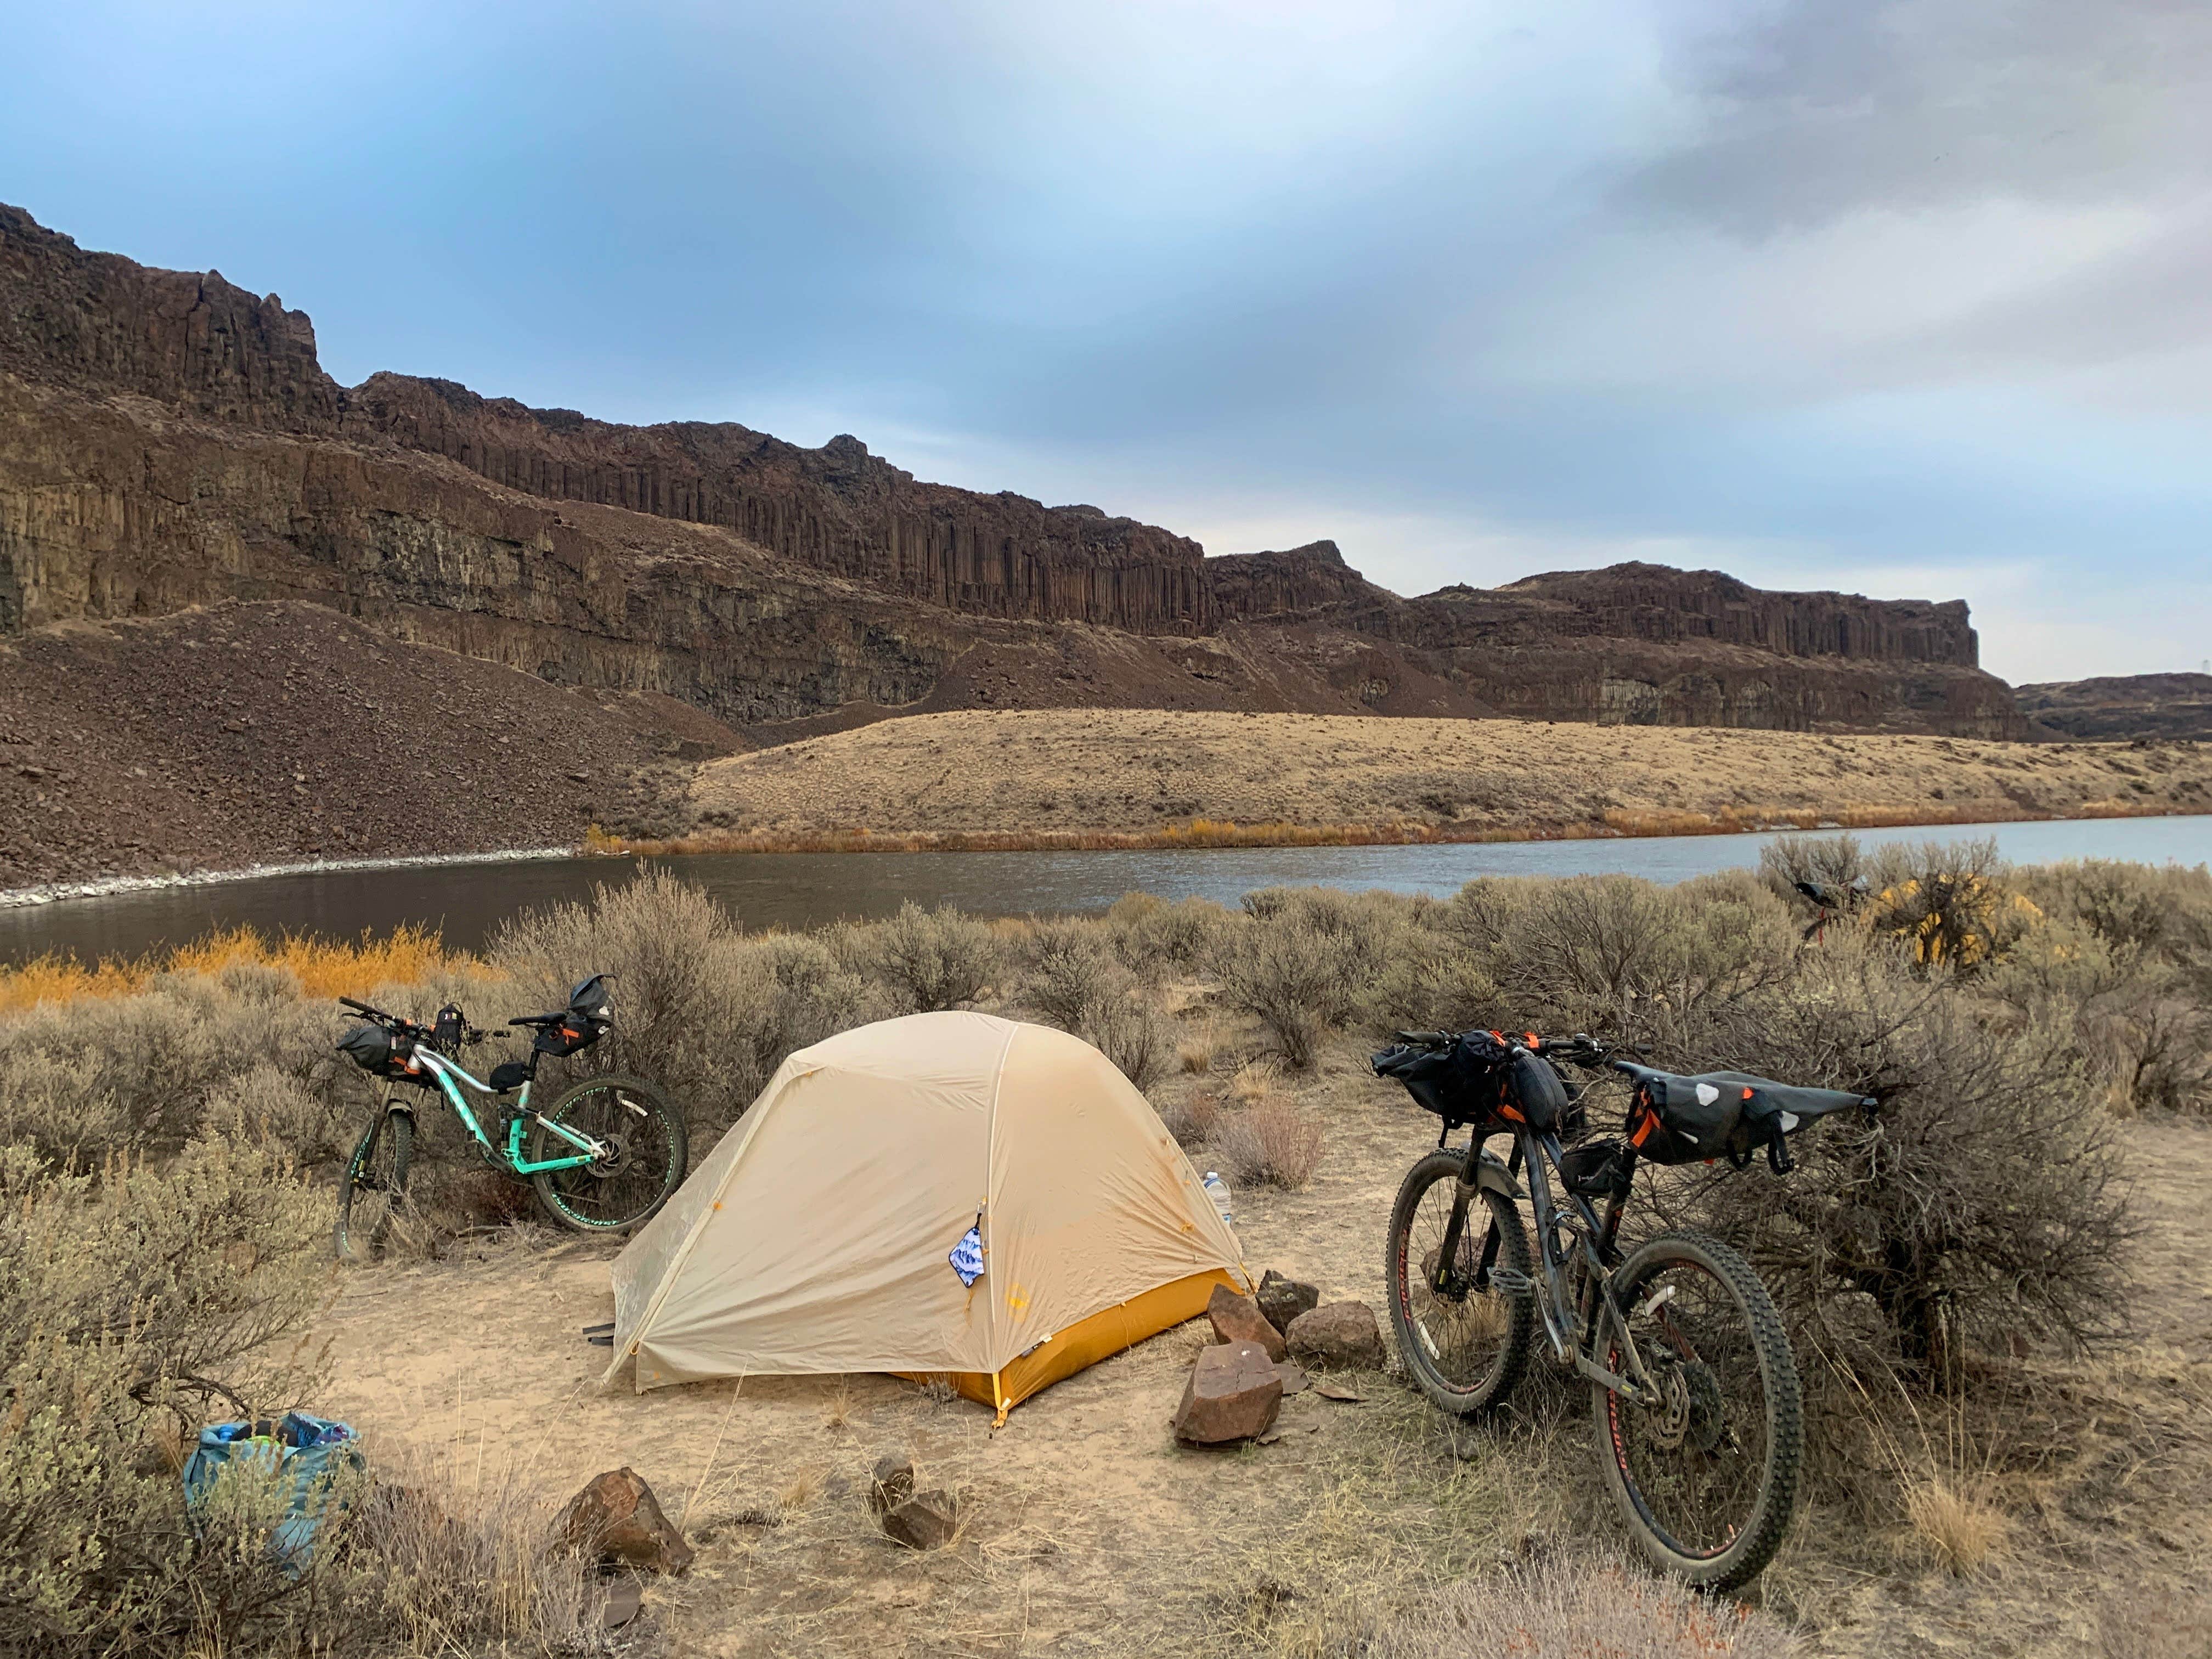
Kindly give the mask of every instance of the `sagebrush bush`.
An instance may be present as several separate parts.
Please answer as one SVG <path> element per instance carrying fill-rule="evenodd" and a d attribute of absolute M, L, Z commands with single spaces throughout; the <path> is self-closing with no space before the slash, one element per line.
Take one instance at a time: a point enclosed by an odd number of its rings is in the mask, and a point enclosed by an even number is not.
<path fill-rule="evenodd" d="M 1322 1162 L 1326 1148 L 1326 1131 L 1319 1117 L 1284 1095 L 1269 1092 L 1240 1110 L 1219 1114 L 1212 1123 L 1208 1141 L 1216 1162 L 1234 1180 L 1267 1184 L 1287 1190 L 1300 1190 L 1310 1185 Z"/>
<path fill-rule="evenodd" d="M 1881 1103 L 1874 1112 L 1838 1114 L 1794 1142 L 1800 1167 L 1787 1181 L 1747 1176 L 1702 1187 L 1698 1218 L 1743 1246 L 1802 1328 L 1816 1327 L 1827 1298 L 1860 1292 L 1881 1310 L 1908 1368 L 1939 1385 L 1954 1379 L 1966 1347 L 2038 1335 L 2075 1344 L 2110 1330 L 2123 1303 L 2124 1249 L 2131 1235 L 2109 1115 L 2100 1109 L 2076 1033 L 2069 1024 L 1998 1019 L 1959 984 L 1925 980 L 1899 943 L 1847 936 L 1806 954 L 1794 979 L 1712 1029 L 1706 1059 L 1793 1082 L 1870 1094 Z"/>
<path fill-rule="evenodd" d="M 885 988 L 902 1012 L 928 1012 L 974 1005 L 1001 976 L 1004 964 L 1000 944 L 988 924 L 945 903 L 933 913 L 908 900 L 890 921 L 853 931 L 848 936 L 855 963 Z"/>
<path fill-rule="evenodd" d="M 1174 1028 L 1151 993 L 1137 992 L 1105 1000 L 1093 1011 L 1086 1036 L 1138 1089 L 1144 1090 L 1166 1071 L 1173 1053 L 1175 1040 Z"/>
<path fill-rule="evenodd" d="M 1173 975 L 1191 975 L 1204 970 L 1210 962 L 1217 942 L 1231 926 L 1231 913 L 1213 901 L 1194 896 L 1169 902 L 1147 893 L 1124 894 L 1106 913 L 1104 921 L 1111 946 L 1124 966 L 1147 984 L 1156 984 Z"/>
<path fill-rule="evenodd" d="M 647 1078 L 665 1088 L 696 1123 L 711 1127 L 726 1123 L 742 1109 L 759 1081 L 750 1066 L 732 1066 L 732 1055 L 751 1053 L 770 981 L 746 950 L 736 919 L 702 890 L 664 870 L 642 866 L 629 882 L 597 884 L 590 903 L 560 903 L 519 914 L 494 934 L 487 957 L 544 1011 L 564 1006 L 573 983 L 594 972 L 611 975 L 615 1024 L 608 1036 L 568 1063 L 578 1072 L 620 1072 Z"/>
<path fill-rule="evenodd" d="M 1041 921 L 1030 928 L 1023 947 L 1024 969 L 1018 985 L 1018 1000 L 1063 1030 L 1081 1034 L 1089 1030 L 1102 1007 L 1126 999 L 1135 978 L 1115 954 L 1109 931 L 1091 921 L 1068 918 Z"/>
<path fill-rule="evenodd" d="M 187 1524 L 174 1465 L 162 1455 L 207 1418 L 283 1412 L 313 1382 L 313 1364 L 284 1340 L 301 1329 L 324 1293 L 328 1200 L 292 1175 L 280 1155 L 218 1138 L 190 1142 L 164 1164 L 114 1158 L 98 1174 L 60 1172 L 19 1145 L 0 1153 L 0 1650 L 39 1654 L 130 1652 L 162 1644 L 216 1609 L 234 1625 L 249 1621 L 284 1591 L 261 1551 L 218 1530 L 202 1538 Z"/>
<path fill-rule="evenodd" d="M 1411 927 L 1403 902 L 1381 894 L 1349 894 L 1316 888 L 1260 890 L 1245 896 L 1246 916 L 1224 927 L 1213 941 L 1212 966 L 1227 1004 L 1259 1019 L 1273 1035 L 1285 1061 L 1297 1069 L 1310 1066 L 1320 1041 L 1349 1024 L 1392 967 Z"/>

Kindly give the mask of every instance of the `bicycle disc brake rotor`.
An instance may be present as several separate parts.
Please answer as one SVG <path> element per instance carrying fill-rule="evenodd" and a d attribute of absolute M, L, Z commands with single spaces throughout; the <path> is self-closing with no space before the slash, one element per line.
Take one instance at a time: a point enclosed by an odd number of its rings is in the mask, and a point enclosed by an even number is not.
<path fill-rule="evenodd" d="M 618 1132 L 598 1136 L 606 1151 L 586 1167 L 586 1172 L 599 1179 L 611 1179 L 624 1172 L 630 1164 L 631 1148 L 627 1136 Z"/>
<path fill-rule="evenodd" d="M 1658 1446 L 1671 1452 L 1686 1448 L 1709 1455 L 1719 1447 L 1725 1435 L 1725 1408 L 1717 1380 L 1711 1367 L 1693 1359 L 1666 1364 L 1661 1370 L 1662 1401 L 1650 1413 L 1651 1437 Z"/>

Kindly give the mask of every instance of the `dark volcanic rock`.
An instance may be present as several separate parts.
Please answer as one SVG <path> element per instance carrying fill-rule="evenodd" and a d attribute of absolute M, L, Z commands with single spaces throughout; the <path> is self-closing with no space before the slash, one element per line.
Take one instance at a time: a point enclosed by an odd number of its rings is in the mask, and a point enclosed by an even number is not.
<path fill-rule="evenodd" d="M 2182 672 L 2094 678 L 2081 681 L 2022 685 L 2016 690 L 2019 708 L 2027 718 L 2048 732 L 2079 740 L 2212 739 L 2212 674 Z"/>
<path fill-rule="evenodd" d="M 71 621 L 161 615 L 228 599 L 302 599 L 356 616 L 383 633 L 507 665 L 557 684 L 665 694 L 742 726 L 960 708 L 1092 706 L 1522 717 L 1612 722 L 1888 729 L 1998 738 L 2025 732 L 2007 687 L 1978 669 L 1964 606 L 1760 592 L 1724 576 L 1634 564 L 1401 600 L 1349 569 L 1334 544 L 1207 560 L 1190 539 L 1099 510 L 921 483 L 846 434 L 809 450 L 731 423 L 627 427 L 479 395 L 452 382 L 382 374 L 346 390 L 320 369 L 309 319 L 217 276 L 162 271 L 82 249 L 14 209 L 0 208 L 0 635 Z"/>
<path fill-rule="evenodd" d="M 1384 1352 L 1377 1321 L 1370 1308 L 1361 1301 L 1348 1301 L 1322 1305 L 1294 1319 L 1285 1336 L 1291 1357 L 1325 1368 L 1374 1369 L 1383 1364 Z"/>
<path fill-rule="evenodd" d="M 1284 1393 L 1284 1378 L 1276 1364 L 1258 1343 L 1239 1342 L 1208 1346 L 1200 1352 L 1171 1426 L 1178 1438 L 1195 1444 L 1224 1444 L 1257 1437 L 1273 1425 Z"/>
<path fill-rule="evenodd" d="M 1255 1297 L 1261 1311 L 1278 1330 L 1285 1330 L 1293 1320 L 1318 1305 L 1320 1294 L 1316 1286 L 1288 1279 L 1271 1268 L 1265 1273 Z"/>
<path fill-rule="evenodd" d="M 574 1498 L 559 1519 L 556 1530 L 564 1541 L 579 1549 L 622 1565 L 659 1573 L 682 1574 L 690 1566 L 696 1553 L 665 1515 L 648 1484 L 628 1466 L 598 1475 Z"/>
<path fill-rule="evenodd" d="M 1253 1297 L 1239 1294 L 1225 1285 L 1216 1285 L 1206 1311 L 1218 1343 L 1251 1342 L 1261 1347 L 1273 1360 L 1281 1361 L 1285 1356 L 1282 1335 L 1261 1311 Z"/>

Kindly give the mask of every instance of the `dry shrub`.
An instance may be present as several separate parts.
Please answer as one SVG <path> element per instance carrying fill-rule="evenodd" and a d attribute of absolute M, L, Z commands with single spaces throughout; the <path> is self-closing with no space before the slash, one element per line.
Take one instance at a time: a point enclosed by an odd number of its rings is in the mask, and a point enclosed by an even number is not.
<path fill-rule="evenodd" d="M 0 1073 L 9 1083 L 0 1100 L 0 1138 L 29 1143 L 49 1157 L 98 1157 L 126 1146 L 172 1153 L 198 1132 L 208 1110 L 247 1073 L 266 1066 L 329 1102 L 337 1102 L 337 1012 L 291 994 L 289 979 L 234 969 L 224 976 L 161 975 L 137 994 L 48 1004 L 0 1024 Z"/>
<path fill-rule="evenodd" d="M 1285 1060 L 1297 1070 L 1310 1066 L 1320 1041 L 1350 1024 L 1398 953 L 1410 927 L 1406 904 L 1381 894 L 1349 894 L 1319 888 L 1279 888 L 1257 890 L 1245 896 L 1246 918 L 1226 929 L 1214 942 L 1212 966 L 1228 1005 L 1256 1018 L 1270 1030 Z"/>
<path fill-rule="evenodd" d="M 908 900 L 891 921 L 851 931 L 848 937 L 856 963 L 884 988 L 901 1012 L 927 1012 L 969 1006 L 980 1000 L 1002 974 L 1002 948 L 988 925 L 945 903 L 932 913 Z"/>
<path fill-rule="evenodd" d="M 1090 1038 L 1138 1089 L 1146 1089 L 1165 1071 L 1173 1040 L 1173 1027 L 1150 993 L 1139 992 L 1107 1000 L 1091 1012 Z"/>
<path fill-rule="evenodd" d="M 1863 925 L 1905 945 L 1922 966 L 1949 966 L 1967 971 L 2001 957 L 2021 934 L 2044 918 L 2039 907 L 2012 887 L 1992 838 L 1950 843 L 1890 844 L 1880 848 L 1867 866 L 1868 894 L 1857 908 Z"/>
<path fill-rule="evenodd" d="M 1195 1091 L 1170 1099 L 1157 1108 L 1164 1125 L 1179 1145 L 1187 1150 L 1211 1142 L 1222 1119 L 1222 1105 L 1218 1096 L 1206 1091 Z"/>
<path fill-rule="evenodd" d="M 565 903 L 520 913 L 495 934 L 489 954 L 513 978 L 518 996 L 534 999 L 539 1010 L 562 1006 L 573 982 L 593 972 L 612 975 L 616 1023 L 610 1035 L 568 1064 L 584 1072 L 621 1071 L 656 1081 L 685 1108 L 694 1126 L 712 1133 L 736 1118 L 789 1049 L 824 1035 L 823 1015 L 858 1010 L 866 1000 L 860 982 L 818 942 L 744 938 L 733 917 L 702 890 L 664 870 L 643 868 L 626 884 L 597 884 L 590 904 Z"/>
<path fill-rule="evenodd" d="M 1484 895 L 1462 894 L 1455 919 L 1463 931 L 1494 927 L 1486 964 L 1492 977 L 1522 999 L 1515 1021 L 1549 1030 L 1593 1030 L 1626 1039 L 1680 1043 L 1717 1009 L 1750 999 L 1781 982 L 1789 973 L 1796 936 L 1784 906 L 1747 872 L 1735 871 L 1665 889 L 1633 877 L 1611 876 L 1492 884 Z"/>
<path fill-rule="evenodd" d="M 283 1411 L 312 1380 L 313 1364 L 283 1340 L 303 1326 L 322 1295 L 327 1198 L 301 1182 L 270 1152 L 222 1140 L 191 1141 L 165 1167 L 115 1159 L 97 1176 L 57 1171 L 20 1146 L 0 1153 L 0 1377 L 9 1409 L 0 1422 L 0 1650 L 45 1653 L 141 1651 L 214 1620 L 233 1636 L 283 1617 L 287 1587 L 269 1565 L 264 1523 L 251 1539 L 246 1515 L 198 1535 L 187 1523 L 173 1462 L 177 1447 L 210 1410 L 221 1417 Z"/>
<path fill-rule="evenodd" d="M 1169 902 L 1147 893 L 1129 893 L 1118 899 L 1103 917 L 1107 936 L 1118 959 L 1143 982 L 1157 985 L 1171 975 L 1191 975 L 1204 970 L 1212 959 L 1217 943 L 1234 925 L 1231 913 L 1213 901 L 1193 896 Z"/>
<path fill-rule="evenodd" d="M 1301 1190 L 1310 1184 L 1321 1163 L 1326 1146 L 1326 1133 L 1320 1118 L 1279 1093 L 1264 1097 L 1239 1112 L 1224 1115 L 1216 1125 L 1210 1140 L 1218 1162 L 1233 1178 L 1245 1182 L 1258 1182 L 1287 1190 Z"/>
<path fill-rule="evenodd" d="M 1863 1293 L 1881 1310 L 1907 1369 L 1923 1382 L 1949 1387 L 1969 1345 L 1999 1346 L 2018 1335 L 2077 1344 L 2112 1330 L 2124 1304 L 2124 1253 L 2132 1236 L 2109 1115 L 2098 1107 L 2075 1031 L 2063 1024 L 1999 1021 L 1956 984 L 1923 980 L 1894 945 L 1847 935 L 1806 954 L 1793 981 L 1707 1031 L 1705 1066 L 1720 1058 L 1758 1074 L 1877 1096 L 1879 1110 L 1837 1114 L 1792 1141 L 1799 1168 L 1786 1182 L 1749 1176 L 1703 1185 L 1687 1218 L 1717 1230 L 1745 1249 L 1800 1331 L 1816 1341 L 1824 1306 L 1843 1294 Z"/>
<path fill-rule="evenodd" d="M 433 1455 L 381 1445 L 374 1448 L 374 1480 L 343 1523 L 342 1554 L 325 1572 L 335 1613 L 349 1618 L 356 1638 L 373 1631 L 410 1654 L 511 1652 L 585 1655 L 606 1650 L 605 1638 L 592 1620 L 590 1562 L 556 1536 L 556 1512 L 533 1492 L 522 1469 L 511 1458 L 495 1459 L 488 1471 L 477 1446 L 456 1443 Z"/>
<path fill-rule="evenodd" d="M 1784 1659 L 1800 1650 L 1796 1638 L 1783 1623 L 1746 1605 L 1707 1596 L 1612 1558 L 1553 1555 L 1539 1563 L 1449 1586 L 1434 1595 L 1421 1612 L 1385 1628 L 1360 1650 L 1372 1659 L 1472 1659 L 1472 1656 L 1512 1655 L 1516 1659 L 1698 1659 L 1724 1654 L 1744 1659 Z"/>
<path fill-rule="evenodd" d="M 1133 978 L 1115 955 L 1107 931 L 1096 922 L 1073 919 L 1052 919 L 1036 922 L 1028 932 L 1018 1000 L 1065 1030 L 1081 1033 L 1091 1026 L 1100 1008 L 1110 1002 L 1125 999 Z"/>

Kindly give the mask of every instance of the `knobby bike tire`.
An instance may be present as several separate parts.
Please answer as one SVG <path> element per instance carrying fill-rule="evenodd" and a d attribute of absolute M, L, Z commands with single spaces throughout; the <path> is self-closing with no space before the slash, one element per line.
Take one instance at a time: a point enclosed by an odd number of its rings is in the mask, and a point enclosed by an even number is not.
<path fill-rule="evenodd" d="M 1592 1385 L 1597 1449 L 1603 1480 L 1643 1553 L 1657 1568 L 1714 1592 L 1738 1588 L 1761 1572 L 1784 1540 L 1796 1509 L 1802 1455 L 1802 1400 L 1795 1363 L 1778 1313 L 1754 1272 L 1733 1248 L 1698 1233 L 1663 1234 L 1637 1250 L 1613 1277 L 1620 1305 L 1628 1310 L 1673 1284 L 1680 1293 L 1647 1316 L 1634 1334 L 1647 1364 L 1668 1378 L 1669 1402 L 1662 1410 L 1632 1406 L 1602 1385 Z M 1615 1336 L 1605 1345 L 1607 1368 L 1620 1373 L 1624 1364 Z"/>
<path fill-rule="evenodd" d="M 335 1250 L 340 1260 L 360 1263 L 372 1259 L 388 1232 L 392 1209 L 404 1202 L 415 1128 L 410 1113 L 386 1106 L 368 1126 L 341 1175 L 341 1191 L 334 1235 Z"/>
<path fill-rule="evenodd" d="M 1492 1411 L 1510 1395 L 1526 1369 L 1534 1316 L 1533 1291 L 1511 1292 L 1495 1285 L 1456 1299 L 1433 1291 L 1429 1279 L 1465 1162 L 1464 1154 L 1439 1150 L 1419 1161 L 1404 1178 L 1392 1212 L 1384 1264 L 1394 1338 L 1407 1371 L 1427 1398 L 1447 1413 L 1465 1418 Z M 1494 1264 L 1516 1273 L 1525 1285 L 1532 1275 L 1531 1247 L 1515 1205 L 1502 1194 L 1481 1190 L 1469 1200 L 1460 1251 L 1462 1261 L 1479 1267 L 1491 1231 L 1498 1238 Z"/>
<path fill-rule="evenodd" d="M 682 1182 L 689 1162 L 687 1133 L 683 1115 L 657 1086 L 637 1078 L 600 1073 L 583 1079 L 562 1092 L 542 1115 L 599 1139 L 617 1140 L 622 1151 L 610 1164 L 535 1174 L 530 1177 L 542 1209 L 560 1225 L 584 1234 L 602 1235 L 637 1225 L 654 1215 Z M 572 1149 L 542 1124 L 533 1124 L 525 1153 L 530 1162 L 539 1162 Z"/>

